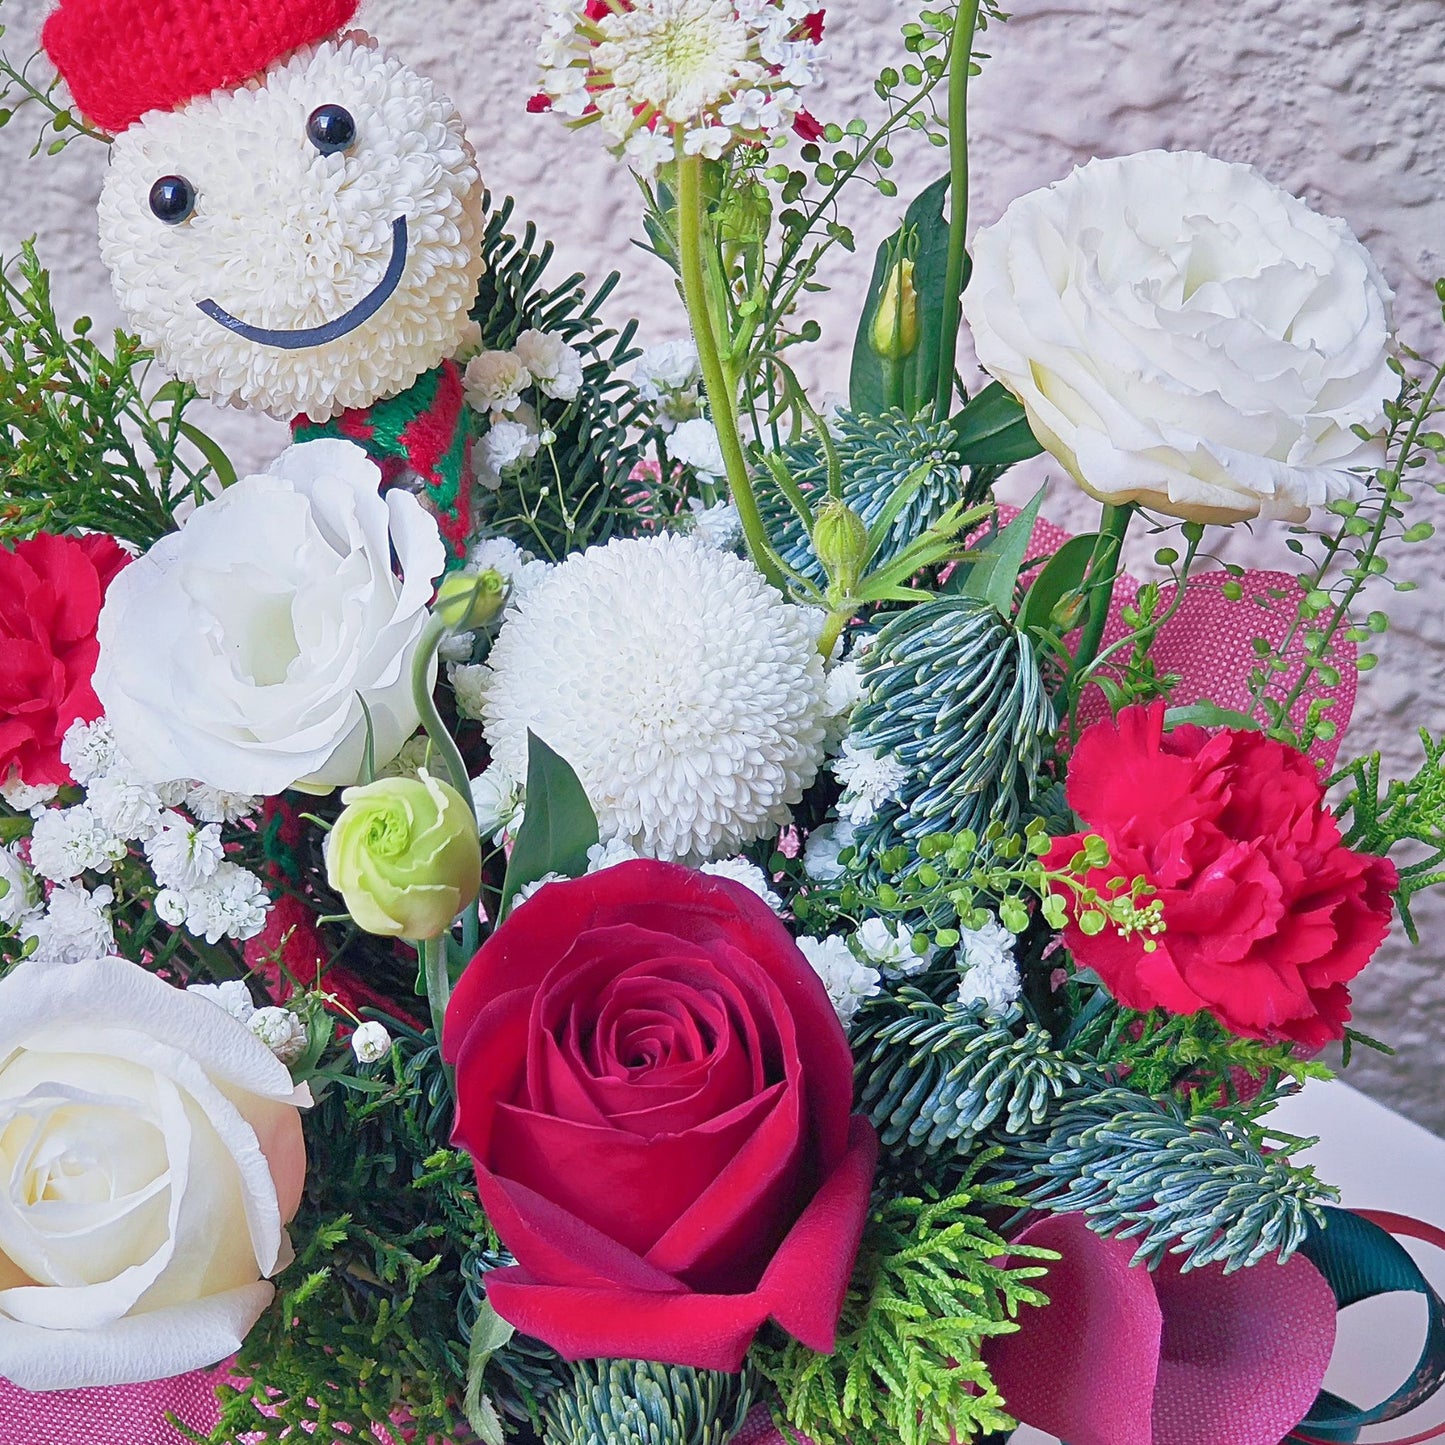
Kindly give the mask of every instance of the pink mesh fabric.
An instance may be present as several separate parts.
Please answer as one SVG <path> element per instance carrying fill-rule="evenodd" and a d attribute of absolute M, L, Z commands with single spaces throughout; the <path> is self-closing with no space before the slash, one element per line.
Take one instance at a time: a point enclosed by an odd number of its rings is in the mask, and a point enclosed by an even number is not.
<path fill-rule="evenodd" d="M 202 1371 L 175 1379 L 115 1389 L 88 1389 L 38 1394 L 22 1391 L 7 1381 L 0 1380 L 0 1445 L 185 1445 L 185 1438 L 165 1420 L 170 1411 L 195 1431 L 207 1435 L 217 1423 L 218 1408 L 214 1393 L 217 1371 Z"/>
<path fill-rule="evenodd" d="M 734 1439 L 733 1445 L 794 1445 L 784 1436 L 773 1425 L 769 1409 L 765 1406 L 758 1406 L 753 1410 L 743 1428 Z M 800 1445 L 810 1445 L 806 1437 L 795 1434 L 793 1438 Z"/>

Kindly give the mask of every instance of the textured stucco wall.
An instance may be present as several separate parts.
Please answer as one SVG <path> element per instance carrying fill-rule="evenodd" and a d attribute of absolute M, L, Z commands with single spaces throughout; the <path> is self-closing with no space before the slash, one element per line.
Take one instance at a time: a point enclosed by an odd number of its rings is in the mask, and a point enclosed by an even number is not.
<path fill-rule="evenodd" d="M 1425 350 L 1445 346 L 1429 295 L 1432 280 L 1445 272 L 1445 24 L 1440 0 L 1360 0 L 1344 7 L 1327 0 L 1017 0 L 1013 22 L 988 38 L 993 56 L 976 88 L 976 218 L 992 221 L 1018 193 L 1058 177 L 1081 159 L 1154 147 L 1197 148 L 1254 164 L 1322 209 L 1345 216 L 1373 250 L 1398 291 L 1402 335 Z M 634 191 L 589 135 L 571 136 L 553 120 L 526 116 L 537 0 L 366 0 L 361 21 L 417 66 L 442 79 L 462 107 L 494 191 L 509 192 L 558 244 L 561 265 L 597 272 L 619 267 L 626 277 L 614 315 L 635 312 L 651 341 L 677 334 L 681 322 L 675 299 L 649 258 L 628 246 L 635 219 Z M 98 146 L 76 143 L 60 159 L 25 160 L 33 130 L 22 118 L 0 133 L 0 254 L 11 255 L 22 238 L 37 231 L 64 311 L 90 313 L 105 328 L 117 321 L 95 242 L 94 207 L 106 158 Z M 1366 1061 L 1350 1077 L 1424 1122 L 1445 1132 L 1445 1092 L 1437 1080 L 1445 1055 L 1445 901 L 1444 897 L 1419 909 L 1424 941 L 1416 951 L 1396 942 L 1358 984 L 1359 1022 L 1399 1047 L 1396 1061 Z M 1445 728 L 1445 537 L 1407 561 L 1421 589 L 1387 603 L 1398 625 L 1382 649 L 1382 667 L 1366 679 L 1350 742 L 1407 762 L 1416 725 Z M 868 107 L 871 75 L 896 48 L 896 26 L 913 8 L 903 0 L 834 0 L 830 7 L 830 85 L 813 108 L 825 119 L 844 119 Z M 846 218 L 858 231 L 862 252 L 831 269 L 835 294 L 818 308 L 828 342 L 813 370 L 826 387 L 841 384 L 855 307 L 874 243 L 896 223 L 896 209 L 879 205 Z M 239 460 L 261 461 L 284 441 L 275 424 L 231 413 L 217 420 L 217 432 Z M 14 56 L 29 49 L 50 0 L 4 0 L 5 45 Z M 1280 536 L 1268 533 L 1231 538 L 1228 554 L 1240 560 L 1278 562 Z M 899 166 L 905 194 L 935 175 L 940 159 L 925 146 Z M 1049 501 L 1054 517 L 1081 525 L 1088 515 L 1077 496 L 1061 486 Z"/>

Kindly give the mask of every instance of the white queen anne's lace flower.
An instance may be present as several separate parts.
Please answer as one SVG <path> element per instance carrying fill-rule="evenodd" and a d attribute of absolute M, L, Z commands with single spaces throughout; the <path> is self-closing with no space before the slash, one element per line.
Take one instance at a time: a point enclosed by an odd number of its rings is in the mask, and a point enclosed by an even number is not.
<path fill-rule="evenodd" d="M 605 5 L 581 5 L 575 0 L 551 0 L 551 19 L 538 50 L 543 92 L 538 105 L 576 119 L 597 114 L 615 149 L 641 171 L 651 174 L 685 148 L 687 154 L 716 158 L 738 140 L 767 143 L 791 124 L 802 107 L 801 91 L 818 80 L 816 58 L 822 35 L 822 11 L 803 0 L 611 0 Z"/>
<path fill-rule="evenodd" d="M 729 855 L 785 824 L 821 765 L 823 736 L 823 670 L 804 612 L 783 602 L 748 562 L 681 535 L 617 541 L 570 558 L 524 596 L 503 627 L 487 663 L 488 677 L 480 707 L 493 755 L 514 778 L 526 775 L 528 729 L 566 759 L 577 772 L 599 819 L 603 841 L 621 837 L 645 856 L 692 863 Z"/>
<path fill-rule="evenodd" d="M 974 273 L 964 302 L 981 364 L 1020 398 L 1039 439 L 1090 494 L 1113 504 L 1136 501 L 1167 514 L 1211 523 L 1262 517 L 1304 521 L 1312 507 L 1364 493 L 1354 469 L 1383 464 L 1383 447 L 1354 431 L 1383 435 L 1386 405 L 1400 385 L 1389 368 L 1391 291 L 1366 250 L 1341 221 L 1324 218 L 1250 168 L 1198 154 L 1153 152 L 1089 163 L 1052 187 L 1025 195 L 974 240 Z"/>

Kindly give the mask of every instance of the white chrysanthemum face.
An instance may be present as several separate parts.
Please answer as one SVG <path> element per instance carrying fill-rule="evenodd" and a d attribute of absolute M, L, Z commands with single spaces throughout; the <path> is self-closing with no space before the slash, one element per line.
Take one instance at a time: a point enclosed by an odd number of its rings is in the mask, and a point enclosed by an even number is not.
<path fill-rule="evenodd" d="M 397 393 L 462 347 L 481 269 L 482 181 L 457 111 L 431 82 L 356 36 L 300 50 L 248 86 L 195 100 L 174 113 L 153 112 L 117 138 L 100 205 L 101 250 L 132 326 L 172 372 L 215 400 L 261 409 L 286 420 L 303 413 L 318 421 Z M 168 178 L 174 183 L 156 211 L 152 189 Z M 312 124 L 318 110 L 340 107 L 329 123 Z"/>
<path fill-rule="evenodd" d="M 682 536 L 621 540 L 573 557 L 527 591 L 503 628 L 488 662 L 482 712 L 495 760 L 510 777 L 525 777 L 529 729 L 574 766 L 597 813 L 604 842 L 620 838 L 645 856 L 692 863 L 725 856 L 783 826 L 822 764 L 826 682 L 807 614 L 781 600 L 749 563 Z"/>
<path fill-rule="evenodd" d="M 1109 502 L 1137 501 L 1169 514 L 1208 522 L 1260 517 L 1303 521 L 1312 508 L 1362 491 L 1351 469 L 1379 464 L 1383 448 L 1360 440 L 1353 428 L 1383 432 L 1385 402 L 1399 391 L 1391 370 L 1391 292 L 1366 250 L 1342 222 L 1322 217 L 1251 168 L 1199 154 L 1154 152 L 1088 164 L 1060 183 L 1024 197 L 976 237 L 974 274 L 964 302 L 981 364 L 1021 399 L 1037 437 L 1092 495 Z"/>

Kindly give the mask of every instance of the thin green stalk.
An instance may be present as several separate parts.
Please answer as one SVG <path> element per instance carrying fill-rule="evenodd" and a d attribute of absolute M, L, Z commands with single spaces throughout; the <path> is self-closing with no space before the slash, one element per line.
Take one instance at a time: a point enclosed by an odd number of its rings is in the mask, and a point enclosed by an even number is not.
<path fill-rule="evenodd" d="M 452 787 L 459 792 L 476 825 L 475 803 L 468 769 L 456 743 L 441 717 L 436 705 L 430 667 L 441 643 L 451 629 L 440 615 L 434 613 L 426 626 L 413 664 L 412 681 L 413 701 L 430 743 L 442 760 Z M 473 899 L 463 913 L 463 952 L 469 958 L 477 951 L 480 939 L 479 900 Z"/>
<path fill-rule="evenodd" d="M 1136 508 L 1133 503 L 1119 506 L 1104 504 L 1098 539 L 1089 568 L 1088 615 L 1071 670 L 1069 692 L 1074 692 L 1099 653 L 1119 572 L 1123 543 Z"/>
<path fill-rule="evenodd" d="M 736 384 L 723 361 L 710 302 L 704 246 L 708 229 L 703 187 L 703 158 L 695 156 L 678 159 L 678 239 L 683 296 L 695 336 L 702 373 L 734 503 L 737 507 L 748 549 L 759 570 L 775 587 L 785 590 L 784 573 L 771 547 L 751 481 L 738 420 Z"/>
<path fill-rule="evenodd" d="M 962 0 L 956 16 L 950 58 L 949 129 L 951 168 L 950 238 L 943 306 L 935 418 L 940 423 L 948 420 L 953 407 L 958 341 L 962 318 L 961 302 L 966 276 L 970 175 L 968 140 L 968 99 L 974 41 L 978 23 L 981 0 Z"/>
<path fill-rule="evenodd" d="M 439 1048 L 443 1038 L 444 1023 L 451 992 L 451 983 L 448 961 L 447 938 L 444 934 L 439 938 L 420 941 L 415 944 L 420 958 L 434 1032 Z M 446 1073 L 449 1084 L 454 1084 L 454 1072 L 448 1066 Z"/>

